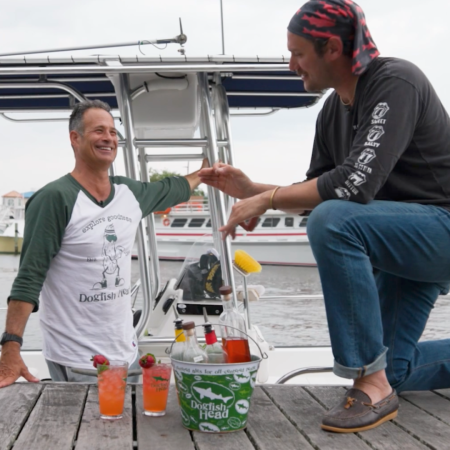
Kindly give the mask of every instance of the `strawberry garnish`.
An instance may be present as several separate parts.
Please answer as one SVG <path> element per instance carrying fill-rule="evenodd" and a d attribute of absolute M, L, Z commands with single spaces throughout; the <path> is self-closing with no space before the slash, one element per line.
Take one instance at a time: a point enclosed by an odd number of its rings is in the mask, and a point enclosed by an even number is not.
<path fill-rule="evenodd" d="M 98 365 L 107 366 L 109 365 L 109 362 L 107 358 L 102 355 L 94 355 L 93 357 L 92 355 L 91 361 L 93 361 L 93 364 L 96 369 Z"/>
<path fill-rule="evenodd" d="M 153 366 L 156 362 L 156 359 L 154 355 L 149 353 L 140 358 L 139 361 L 139 365 L 143 368 L 149 368 Z"/>

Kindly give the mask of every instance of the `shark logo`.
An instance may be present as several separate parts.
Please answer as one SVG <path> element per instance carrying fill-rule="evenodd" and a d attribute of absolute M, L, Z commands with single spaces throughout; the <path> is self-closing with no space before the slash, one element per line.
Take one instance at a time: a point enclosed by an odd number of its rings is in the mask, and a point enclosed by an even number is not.
<path fill-rule="evenodd" d="M 377 126 L 379 125 L 375 126 L 374 126 L 370 129 L 367 137 L 368 141 L 373 142 L 381 138 L 384 133 L 384 128 L 381 126 Z"/>
<path fill-rule="evenodd" d="M 247 383 L 250 379 L 250 374 L 246 373 L 241 373 L 243 374 L 235 374 L 234 377 L 235 381 L 236 381 L 242 384 Z"/>
<path fill-rule="evenodd" d="M 199 429 L 204 432 L 218 432 L 221 430 L 215 425 L 210 423 L 204 422 L 203 422 L 199 424 Z"/>
<path fill-rule="evenodd" d="M 241 386 L 240 383 L 235 382 L 231 382 L 229 385 L 230 388 L 234 390 L 239 390 Z"/>
<path fill-rule="evenodd" d="M 257 372 L 253 372 L 255 373 L 252 373 L 251 377 L 250 382 L 251 387 L 254 388 L 256 384 L 257 374 Z"/>
<path fill-rule="evenodd" d="M 384 117 L 390 109 L 387 103 L 383 102 L 384 103 L 380 103 L 375 107 L 372 115 L 373 119 L 378 120 Z"/>
<path fill-rule="evenodd" d="M 374 150 L 366 148 L 363 151 L 359 157 L 358 160 L 359 163 L 365 165 L 369 163 L 374 159 L 376 158 L 376 154 Z"/>
<path fill-rule="evenodd" d="M 240 400 L 236 402 L 235 407 L 236 411 L 240 414 L 245 414 L 248 412 L 250 405 L 248 401 L 246 400 Z"/>
<path fill-rule="evenodd" d="M 166 381 L 166 382 L 170 380 L 165 378 L 164 378 L 160 376 L 153 376 L 152 378 L 156 381 Z"/>
<path fill-rule="evenodd" d="M 202 387 L 193 386 L 193 390 L 195 390 L 198 394 L 201 401 L 205 398 L 207 398 L 211 400 L 219 400 L 226 404 L 228 401 L 234 399 L 234 396 L 227 396 L 227 397 L 220 395 L 222 394 L 217 394 L 213 392 L 211 387 L 209 387 L 205 389 L 201 388 Z"/>

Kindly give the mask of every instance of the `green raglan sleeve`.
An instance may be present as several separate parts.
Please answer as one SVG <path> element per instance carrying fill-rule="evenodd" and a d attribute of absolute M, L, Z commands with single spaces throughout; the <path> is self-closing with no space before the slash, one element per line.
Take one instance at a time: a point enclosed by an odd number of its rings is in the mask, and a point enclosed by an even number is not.
<path fill-rule="evenodd" d="M 18 274 L 13 284 L 8 301 L 15 300 L 27 302 L 34 305 L 33 313 L 38 310 L 40 293 L 51 262 L 60 249 L 65 229 L 69 221 L 73 208 L 74 201 L 68 201 L 67 189 L 63 189 L 66 182 L 58 180 L 46 186 L 31 197 L 26 204 L 24 238 Z"/>
<path fill-rule="evenodd" d="M 113 177 L 113 182 L 121 184 L 126 184 L 130 189 L 139 203 L 143 217 L 155 211 L 161 211 L 178 204 L 189 200 L 191 192 L 189 184 L 185 177 L 169 177 L 157 182 L 142 182 L 123 177 Z"/>

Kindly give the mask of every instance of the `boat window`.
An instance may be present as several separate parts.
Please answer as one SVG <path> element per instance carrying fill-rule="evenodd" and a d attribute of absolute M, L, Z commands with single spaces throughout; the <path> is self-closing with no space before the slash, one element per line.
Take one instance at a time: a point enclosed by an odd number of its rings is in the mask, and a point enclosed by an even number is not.
<path fill-rule="evenodd" d="M 211 227 L 211 220 L 210 218 L 206 224 L 206 227 Z"/>
<path fill-rule="evenodd" d="M 173 220 L 170 226 L 173 227 L 184 227 L 187 222 L 188 219 L 184 218 L 177 218 Z"/>
<path fill-rule="evenodd" d="M 285 226 L 288 227 L 293 227 L 294 220 L 293 217 L 286 217 L 285 220 Z"/>
<path fill-rule="evenodd" d="M 198 218 L 193 218 L 189 223 L 188 227 L 201 227 L 203 224 L 205 220 L 206 219 Z"/>
<path fill-rule="evenodd" d="M 307 225 L 308 217 L 306 217 L 302 219 L 299 226 L 302 227 L 306 227 Z"/>
<path fill-rule="evenodd" d="M 280 221 L 280 218 L 266 218 L 262 224 L 262 227 L 276 227 Z"/>

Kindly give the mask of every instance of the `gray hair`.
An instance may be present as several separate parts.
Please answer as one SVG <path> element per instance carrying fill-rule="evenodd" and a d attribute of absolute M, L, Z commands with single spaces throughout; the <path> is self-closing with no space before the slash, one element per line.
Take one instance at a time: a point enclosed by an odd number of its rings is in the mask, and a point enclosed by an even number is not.
<path fill-rule="evenodd" d="M 69 123 L 69 131 L 75 131 L 79 133 L 79 134 L 83 134 L 84 130 L 83 116 L 87 110 L 95 108 L 97 109 L 101 109 L 111 114 L 111 107 L 106 103 L 100 100 L 86 100 L 76 104 L 70 116 Z"/>

